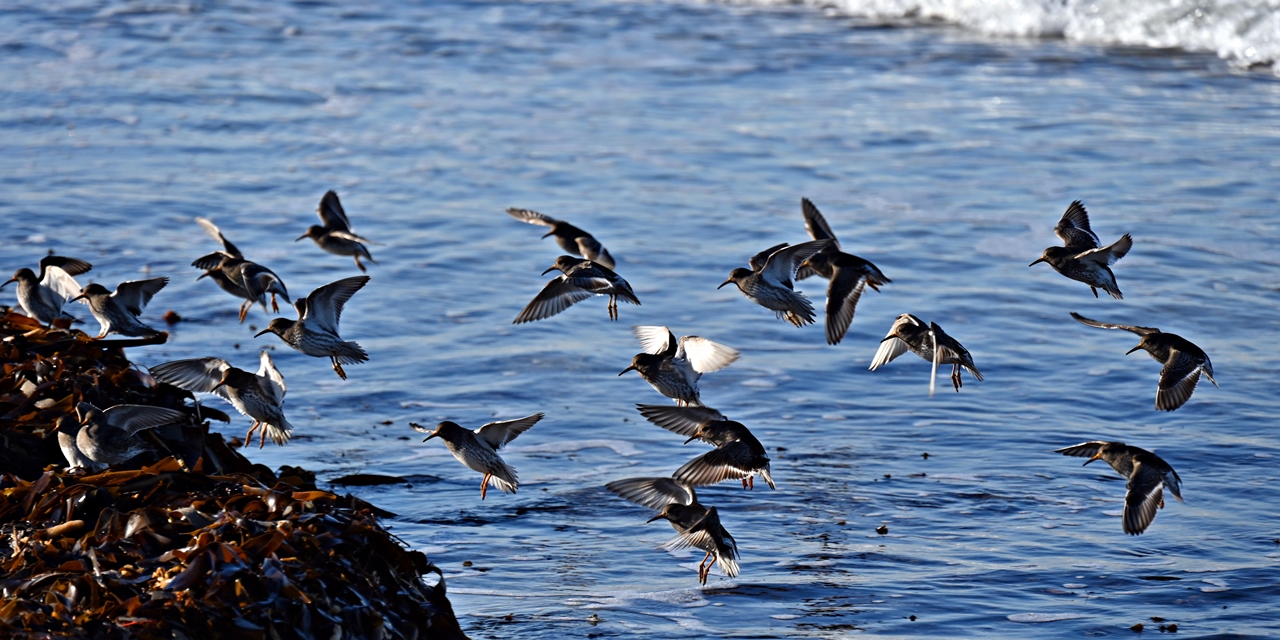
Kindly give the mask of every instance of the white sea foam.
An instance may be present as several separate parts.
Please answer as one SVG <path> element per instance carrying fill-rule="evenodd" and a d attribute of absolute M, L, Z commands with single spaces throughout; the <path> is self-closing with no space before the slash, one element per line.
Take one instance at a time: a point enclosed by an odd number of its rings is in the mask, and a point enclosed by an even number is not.
<path fill-rule="evenodd" d="M 1028 623 L 1043 623 L 1077 619 L 1085 617 L 1084 615 L 1067 613 L 1054 614 L 1040 613 L 1023 613 L 1021 614 L 1011 614 L 1007 616 L 1007 619 L 1013 622 Z"/>
<path fill-rule="evenodd" d="M 1211 52 L 1237 66 L 1267 65 L 1280 74 L 1280 11 L 1273 0 L 801 0 L 805 3 L 841 15 L 889 21 L 943 20 L 976 32 L 997 37 L 1054 37 L 1087 44 L 1169 48 Z M 794 0 L 753 0 L 750 4 L 769 5 L 794 4 Z"/>

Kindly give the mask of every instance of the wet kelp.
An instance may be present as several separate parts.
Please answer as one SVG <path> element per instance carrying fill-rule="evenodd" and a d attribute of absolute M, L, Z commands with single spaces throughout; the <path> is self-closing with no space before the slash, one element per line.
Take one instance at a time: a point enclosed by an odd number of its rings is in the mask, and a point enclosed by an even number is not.
<path fill-rule="evenodd" d="M 202 421 L 218 412 L 184 403 L 185 393 L 160 384 L 130 365 L 119 346 L 89 340 L 81 332 L 47 331 L 11 313 L 0 320 L 0 432 L 5 444 L 0 459 L 0 606 L 0 637 L 137 638 L 463 638 L 446 596 L 443 575 L 430 586 L 423 576 L 441 572 L 420 552 L 408 550 L 379 524 L 378 517 L 393 516 L 356 498 L 317 490 L 308 471 L 286 467 L 278 475 L 245 459 Z M 120 403 L 151 404 L 190 412 L 193 424 L 151 434 L 167 455 L 135 458 L 133 468 L 121 466 L 96 474 L 67 470 L 52 425 L 83 399 L 105 407 Z"/>

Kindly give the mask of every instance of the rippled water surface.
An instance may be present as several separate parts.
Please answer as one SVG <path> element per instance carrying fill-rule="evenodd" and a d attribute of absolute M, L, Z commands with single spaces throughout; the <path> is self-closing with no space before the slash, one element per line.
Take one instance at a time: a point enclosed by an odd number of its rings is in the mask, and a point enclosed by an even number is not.
<path fill-rule="evenodd" d="M 31 265 L 48 249 L 89 259 L 102 284 L 157 274 L 173 278 L 144 317 L 155 324 L 168 308 L 184 316 L 167 345 L 130 353 L 141 364 L 215 354 L 248 369 L 268 346 L 287 379 L 295 442 L 251 453 L 266 465 L 303 464 L 326 480 L 357 471 L 403 476 L 410 482 L 355 491 L 398 515 L 386 524 L 444 568 L 453 605 L 472 637 L 564 637 L 1121 636 L 1157 615 L 1186 635 L 1280 635 L 1275 373 L 1280 304 L 1280 82 L 1268 72 L 1241 73 L 1209 54 L 1090 47 L 1056 40 L 992 40 L 947 27 L 883 28 L 805 9 L 606 1 L 405 3 L 9 3 L 0 8 L 0 212 L 7 270 Z M 746 423 L 769 448 L 778 491 L 725 484 L 700 491 L 740 544 L 742 574 L 697 586 L 695 553 L 662 551 L 672 529 L 602 488 L 613 478 L 666 474 L 705 449 L 642 421 L 632 404 L 666 402 L 633 374 L 617 376 L 638 350 L 631 325 L 664 324 L 741 348 L 741 361 L 703 379 L 703 401 Z M 342 383 L 325 363 L 252 334 L 268 320 L 258 308 L 238 327 L 235 303 L 188 264 L 216 247 L 191 220 L 210 216 L 247 255 L 281 273 L 294 295 L 356 272 L 353 262 L 292 241 L 312 223 L 320 195 L 338 190 L 357 232 L 375 240 L 372 282 L 347 305 L 341 329 L 372 356 Z M 865 294 L 844 343 L 828 347 L 818 326 L 795 329 L 719 282 L 759 249 L 805 239 L 798 199 L 815 200 L 848 250 L 874 261 L 894 282 Z M 589 300 L 548 321 L 513 327 L 510 320 L 541 287 L 558 247 L 502 210 L 527 206 L 585 227 L 608 246 L 644 304 L 608 323 L 603 300 Z M 1055 447 L 1108 438 L 1156 450 L 1181 473 L 1186 504 L 1171 501 L 1141 538 L 1121 533 L 1123 481 L 1108 469 L 1051 453 Z M 1029 263 L 1056 240 L 1051 228 L 1071 200 L 1084 199 L 1105 242 L 1132 232 L 1136 246 L 1115 268 L 1125 300 L 1093 299 L 1086 286 Z M 478 499 L 479 477 L 407 426 L 450 419 L 469 426 L 543 411 L 548 416 L 504 453 L 521 474 L 520 493 Z M 1210 353 L 1221 389 L 1203 383 L 1186 407 L 1167 415 L 1152 408 L 1160 365 L 1141 353 L 1125 356 L 1137 336 L 1075 324 L 1067 311 L 1184 335 Z M 927 397 L 928 364 L 911 354 L 874 373 L 866 367 L 895 316 L 906 311 L 937 322 L 969 348 L 986 379 Z M 799 284 L 820 306 L 823 281 Z M 225 433 L 241 436 L 248 421 L 237 416 Z"/>

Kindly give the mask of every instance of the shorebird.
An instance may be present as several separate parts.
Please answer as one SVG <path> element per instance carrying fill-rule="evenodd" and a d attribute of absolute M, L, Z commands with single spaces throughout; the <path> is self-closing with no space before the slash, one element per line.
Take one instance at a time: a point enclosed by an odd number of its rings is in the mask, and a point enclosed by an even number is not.
<path fill-rule="evenodd" d="M 378 244 L 353 233 L 348 219 L 336 193 L 331 190 L 324 194 L 317 209 L 317 214 L 323 225 L 313 225 L 294 242 L 310 237 L 320 248 L 329 253 L 341 256 L 353 256 L 357 267 L 363 272 L 367 271 L 361 261 L 362 257 L 371 263 L 375 263 L 364 243 Z"/>
<path fill-rule="evenodd" d="M 633 330 L 645 351 L 634 356 L 631 365 L 618 374 L 620 376 L 633 369 L 649 384 L 662 395 L 676 400 L 678 404 L 701 405 L 697 383 L 702 374 L 720 370 L 735 362 L 741 354 L 735 349 L 697 336 L 683 336 L 678 339 L 666 326 L 635 326 Z"/>
<path fill-rule="evenodd" d="M 815 205 L 806 198 L 802 198 L 802 211 L 807 231 L 814 240 L 831 240 L 829 245 L 801 263 L 796 275 L 796 280 L 802 280 L 814 275 L 829 279 L 826 306 L 826 336 L 828 344 L 835 345 L 843 339 L 854 316 L 857 304 L 866 285 L 879 292 L 879 286 L 892 282 L 874 264 L 860 257 L 843 252 L 836 237 L 825 219 Z"/>
<path fill-rule="evenodd" d="M 246 446 L 251 445 L 252 434 L 260 429 L 260 449 L 265 443 L 265 438 L 269 436 L 277 445 L 283 445 L 290 439 L 293 429 L 283 413 L 283 403 L 286 390 L 284 378 L 274 364 L 268 352 L 264 350 L 260 355 L 260 366 L 256 374 L 231 366 L 226 360 L 210 357 L 173 361 L 150 367 L 149 371 L 156 380 L 193 392 L 215 393 L 230 403 L 237 411 L 254 420 L 244 440 Z"/>
<path fill-rule="evenodd" d="M 82 426 L 77 420 L 69 415 L 62 415 L 55 422 L 55 431 L 59 446 L 67 462 L 69 470 L 78 468 L 91 472 L 96 472 L 105 469 L 107 465 L 96 462 L 84 455 L 80 450 L 77 444 L 77 435 Z"/>
<path fill-rule="evenodd" d="M 935 322 L 926 326 L 922 320 L 911 314 L 901 314 L 896 320 L 887 336 L 883 338 L 870 366 L 873 371 L 910 350 L 922 358 L 933 363 L 930 381 L 930 395 L 934 395 L 937 369 L 940 364 L 950 364 L 954 367 L 950 378 L 957 393 L 962 386 L 961 369 L 967 369 L 976 380 L 982 381 L 983 377 L 974 364 L 971 354 L 956 340 L 947 334 Z"/>
<path fill-rule="evenodd" d="M 543 275 L 553 270 L 560 270 L 563 274 L 549 282 L 520 313 L 512 323 L 519 324 L 544 319 L 558 314 L 576 303 L 596 295 L 605 295 L 609 297 L 608 309 L 611 320 L 617 320 L 617 299 L 619 298 L 636 305 L 641 305 L 628 282 L 606 267 L 589 260 L 563 255 L 558 257 L 553 265 L 544 271 Z"/>
<path fill-rule="evenodd" d="M 739 574 L 738 552 L 735 540 L 722 525 L 715 507 L 705 507 L 698 502 L 694 488 L 674 478 L 631 478 L 607 483 L 606 488 L 629 501 L 659 511 L 649 522 L 664 518 L 668 520 L 679 535 L 663 546 L 669 550 L 691 547 L 704 551 L 705 555 L 698 567 L 700 584 L 705 585 L 711 568 L 718 563 L 726 576 L 732 578 Z"/>
<path fill-rule="evenodd" d="M 91 312 L 101 325 L 100 339 L 111 333 L 135 337 L 152 337 L 161 333 L 142 323 L 138 317 L 155 294 L 166 286 L 169 280 L 168 276 L 144 280 L 123 282 L 117 286 L 114 292 L 107 290 L 104 286 L 94 283 L 87 286 L 72 301 L 84 299 L 90 308 Z"/>
<path fill-rule="evenodd" d="M 1203 350 L 1184 338 L 1175 334 L 1162 332 L 1157 328 L 1105 323 L 1087 318 L 1072 311 L 1071 316 L 1085 325 L 1108 329 L 1122 329 L 1141 336 L 1139 344 L 1128 351 L 1126 355 L 1143 348 L 1157 361 L 1163 363 L 1157 390 L 1155 406 L 1158 410 L 1172 411 L 1182 406 L 1191 396 L 1202 373 L 1216 388 L 1211 361 Z"/>
<path fill-rule="evenodd" d="M 609 269 L 615 269 L 615 262 L 605 247 L 590 234 L 583 230 L 568 223 L 531 210 L 516 208 L 508 208 L 506 212 L 518 220 L 528 223 L 552 228 L 542 238 L 554 235 L 557 243 L 565 251 L 573 255 L 583 257 Z"/>
<path fill-rule="evenodd" d="M 316 357 L 329 357 L 334 370 L 341 379 L 347 379 L 342 365 L 363 363 L 368 360 L 368 355 L 360 345 L 352 341 L 343 341 L 338 332 L 338 325 L 345 303 L 370 280 L 370 276 L 353 276 L 327 284 L 314 290 L 305 298 L 294 302 L 299 319 L 274 318 L 265 329 L 255 334 L 255 338 L 266 333 L 274 333 L 295 350 Z"/>
<path fill-rule="evenodd" d="M 154 447 L 137 438 L 135 434 L 147 429 L 187 421 L 187 415 L 171 409 L 146 405 L 118 404 L 103 410 L 87 402 L 79 402 L 76 409 L 81 427 L 76 436 L 76 445 L 82 455 L 97 463 L 108 465 L 123 463 L 142 453 L 155 451 Z"/>
<path fill-rule="evenodd" d="M 1056 226 L 1055 233 L 1063 241 L 1064 246 L 1046 248 L 1039 259 L 1032 262 L 1029 267 L 1041 262 L 1046 262 L 1062 275 L 1089 285 L 1094 295 L 1098 297 L 1097 289 L 1102 288 L 1114 298 L 1123 299 L 1110 265 L 1126 255 L 1133 245 L 1132 237 L 1127 233 L 1110 245 L 1101 248 L 1099 239 L 1090 228 L 1087 212 L 1081 202 L 1077 200 L 1072 202 Z"/>
<path fill-rule="evenodd" d="M 770 472 L 770 460 L 764 447 L 745 425 L 728 419 L 717 410 L 707 407 L 676 407 L 660 405 L 638 405 L 637 409 L 644 417 L 656 425 L 688 438 L 686 444 L 695 439 L 711 444 L 715 449 L 685 464 L 673 474 L 672 478 L 691 486 L 707 486 L 731 479 L 741 480 L 744 489 L 754 489 L 754 475 L 760 475 L 772 489 L 777 489 Z"/>
<path fill-rule="evenodd" d="M 223 244 L 224 250 L 205 255 L 190 264 L 205 271 L 197 280 L 209 277 L 224 291 L 244 301 L 240 308 L 239 319 L 242 324 L 253 302 L 258 302 L 266 313 L 266 294 L 270 294 L 272 311 L 279 312 L 276 296 L 280 295 L 287 303 L 291 302 L 283 281 L 273 271 L 259 264 L 246 260 L 240 250 L 225 237 L 213 222 L 199 216 L 194 220 L 200 224 L 211 237 Z"/>
<path fill-rule="evenodd" d="M 83 274 L 92 268 L 90 264 L 79 259 L 57 256 L 46 256 L 40 260 L 40 270 L 38 274 L 27 268 L 18 269 L 12 278 L 0 285 L 1 288 L 11 282 L 18 282 L 17 295 L 19 304 L 27 316 L 42 324 L 52 326 L 54 320 L 64 315 L 62 310 L 67 301 L 77 296 L 81 291 L 81 287 L 72 276 Z"/>
<path fill-rule="evenodd" d="M 1123 529 L 1126 534 L 1138 535 L 1144 532 L 1154 519 L 1158 509 L 1164 508 L 1163 491 L 1165 486 L 1178 501 L 1183 501 L 1180 492 L 1180 478 L 1171 466 L 1157 455 L 1146 450 L 1119 442 L 1092 441 L 1056 450 L 1066 456 L 1089 457 L 1085 465 L 1099 459 L 1103 460 L 1122 476 L 1128 479 L 1123 514 Z"/>
<path fill-rule="evenodd" d="M 517 493 L 518 481 L 515 469 L 508 465 L 497 453 L 502 447 L 533 426 L 545 416 L 542 412 L 514 420 L 488 423 L 472 431 L 450 421 L 440 422 L 433 431 L 415 423 L 409 423 L 414 430 L 429 434 L 423 442 L 438 437 L 442 439 L 453 456 L 466 467 L 483 474 L 480 497 L 484 500 L 489 484 L 506 493 Z"/>
<path fill-rule="evenodd" d="M 831 244 L 832 240 L 815 240 L 792 246 L 780 244 L 765 250 L 752 257 L 749 262 L 751 268 L 735 268 L 717 289 L 733 282 L 747 298 L 768 309 L 773 310 L 778 318 L 784 318 L 798 328 L 814 321 L 814 311 L 812 305 L 801 293 L 794 291 L 792 281 L 801 263 Z"/>

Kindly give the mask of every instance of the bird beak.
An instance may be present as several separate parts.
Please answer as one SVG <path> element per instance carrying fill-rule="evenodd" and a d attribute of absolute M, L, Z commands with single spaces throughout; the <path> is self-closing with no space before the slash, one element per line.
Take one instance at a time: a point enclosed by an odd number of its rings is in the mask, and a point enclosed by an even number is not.
<path fill-rule="evenodd" d="M 543 271 L 541 275 L 544 275 L 556 269 L 554 265 Z"/>
<path fill-rule="evenodd" d="M 81 294 L 68 301 L 70 302 L 74 302 L 85 298 L 85 294 Z"/>
<path fill-rule="evenodd" d="M 255 338 L 260 336 L 266 333 L 270 332 L 270 328 L 262 330 L 254 335 Z"/>
<path fill-rule="evenodd" d="M 2 288 L 8 284 L 15 281 L 16 277 L 15 278 L 11 278 L 3 283 L 4 284 L 0 284 L 0 288 Z"/>
<path fill-rule="evenodd" d="M 698 437 L 699 436 L 695 435 L 690 437 L 683 443 L 687 444 L 698 438 Z"/>
<path fill-rule="evenodd" d="M 1128 355 L 1142 348 L 1142 347 L 1141 343 L 1140 345 L 1136 346 L 1128 351 L 1125 355 Z"/>
<path fill-rule="evenodd" d="M 199 280 L 209 276 L 211 272 L 207 271 L 200 276 L 196 279 Z"/>
<path fill-rule="evenodd" d="M 1083 464 L 1082 466 L 1086 466 L 1092 462 L 1101 458 L 1101 452 L 1099 452 L 1092 457 L 1084 463 Z"/>
<path fill-rule="evenodd" d="M 219 388 L 220 388 L 226 385 L 227 381 L 228 380 L 224 379 L 217 384 L 212 388 L 211 387 L 210 392 L 212 392 Z"/>
<path fill-rule="evenodd" d="M 897 336 L 891 335 L 887 336 L 880 341 L 882 343 L 896 337 Z"/>
<path fill-rule="evenodd" d="M 731 277 L 725 281 L 720 285 L 716 288 L 719 289 L 728 284 L 732 282 L 733 282 L 733 278 Z"/>
<path fill-rule="evenodd" d="M 1028 265 L 1029 267 L 1039 263 L 1044 262 L 1046 261 L 1044 257 L 1041 257 Z"/>
<path fill-rule="evenodd" d="M 309 231 L 308 233 L 304 233 L 304 234 L 295 239 L 295 242 L 299 241 L 310 236 Z"/>
<path fill-rule="evenodd" d="M 423 442 L 425 442 L 429 440 L 438 436 L 438 432 L 434 432 L 430 434 L 425 438 L 424 438 Z"/>
<path fill-rule="evenodd" d="M 646 521 L 646 524 L 651 523 L 657 520 L 664 518 L 664 513 L 660 513 L 658 514 Z"/>
<path fill-rule="evenodd" d="M 542 236 L 541 237 L 541 238 L 545 238 L 551 235 L 553 235 L 554 231 L 554 228 L 553 230 L 548 232 Z"/>
<path fill-rule="evenodd" d="M 621 376 L 629 371 L 636 370 L 636 367 L 633 365 L 631 365 L 618 374 L 618 376 Z"/>

